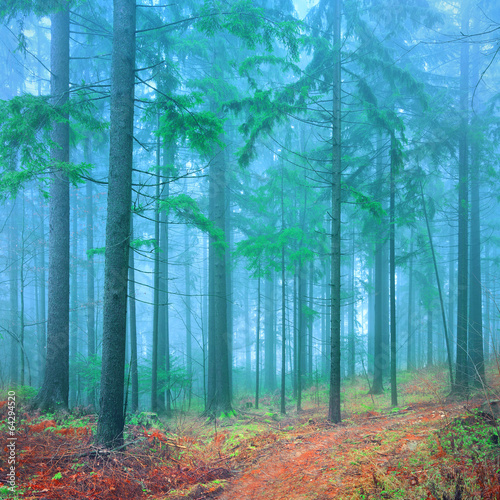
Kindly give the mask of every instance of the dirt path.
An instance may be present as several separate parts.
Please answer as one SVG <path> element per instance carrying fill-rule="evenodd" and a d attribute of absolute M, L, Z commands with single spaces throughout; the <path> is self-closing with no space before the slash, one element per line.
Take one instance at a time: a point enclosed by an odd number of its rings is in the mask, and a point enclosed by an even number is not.
<path fill-rule="evenodd" d="M 324 422 L 313 423 L 301 433 L 294 433 L 276 442 L 234 479 L 219 498 L 223 500 L 273 500 L 349 498 L 366 498 L 362 495 L 393 488 L 413 488 L 417 498 L 426 498 L 425 492 L 420 492 L 418 487 L 429 471 L 410 463 L 420 449 L 422 455 L 432 432 L 443 427 L 463 410 L 463 405 L 419 405 L 388 415 L 381 415 L 372 412 L 337 426 L 331 426 Z"/>

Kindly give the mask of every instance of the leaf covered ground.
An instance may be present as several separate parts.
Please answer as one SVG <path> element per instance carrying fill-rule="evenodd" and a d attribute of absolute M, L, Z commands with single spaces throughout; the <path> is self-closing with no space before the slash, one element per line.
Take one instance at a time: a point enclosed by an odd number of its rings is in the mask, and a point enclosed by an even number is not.
<path fill-rule="evenodd" d="M 389 407 L 389 395 L 371 396 L 361 380 L 344 384 L 343 423 L 334 426 L 326 420 L 326 389 L 321 386 L 309 389 L 303 411 L 298 413 L 292 409 L 283 417 L 276 412 L 279 395 L 263 398 L 259 411 L 249 407 L 250 399 L 241 399 L 236 417 L 213 421 L 180 414 L 168 420 L 147 413 L 131 416 L 126 427 L 127 448 L 115 452 L 94 446 L 95 415 L 69 414 L 41 415 L 19 411 L 17 434 L 17 471 L 18 496 L 13 496 L 6 488 L 6 448 L 0 459 L 1 488 L 0 498 L 121 500 L 126 499 L 168 500 L 218 498 L 222 500 L 297 499 L 379 499 L 386 498 L 442 500 L 453 499 L 500 499 L 500 451 L 497 422 L 484 402 L 496 399 L 500 391 L 499 377 L 490 373 L 490 388 L 478 392 L 466 401 L 446 400 L 446 373 L 433 370 L 407 376 L 400 385 L 400 407 Z M 6 404 L 0 403 L 0 440 L 7 443 Z"/>

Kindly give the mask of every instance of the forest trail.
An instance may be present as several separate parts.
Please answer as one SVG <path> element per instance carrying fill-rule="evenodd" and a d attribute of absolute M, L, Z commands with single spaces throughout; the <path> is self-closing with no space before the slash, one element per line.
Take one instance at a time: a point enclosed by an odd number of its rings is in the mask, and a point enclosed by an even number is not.
<path fill-rule="evenodd" d="M 414 492 L 405 498 L 433 498 L 427 488 L 420 486 L 429 482 L 429 472 L 445 454 L 438 439 L 434 456 L 428 454 L 429 441 L 436 432 L 451 424 L 457 416 L 479 404 L 480 400 L 468 402 L 466 409 L 463 402 L 446 404 L 426 403 L 415 404 L 386 415 L 375 412 L 368 412 L 336 425 L 309 420 L 309 430 L 304 429 L 274 443 L 232 480 L 219 500 L 264 500 L 352 498 L 367 498 L 394 491 L 408 488 Z"/>
<path fill-rule="evenodd" d="M 342 422 L 336 426 L 326 420 L 326 405 L 318 392 L 309 391 L 306 409 L 297 413 L 291 403 L 285 416 L 275 414 L 276 400 L 271 396 L 261 399 L 260 409 L 249 409 L 248 398 L 240 399 L 234 416 L 214 420 L 182 414 L 163 420 L 149 412 L 132 415 L 126 426 L 127 447 L 123 450 L 109 450 L 95 445 L 96 415 L 20 413 L 16 446 L 20 459 L 18 465 L 20 489 L 18 498 L 62 500 L 125 500 L 129 499 L 160 500 L 247 500 L 398 499 L 403 500 L 500 499 L 500 426 L 496 420 L 477 410 L 487 397 L 495 401 L 500 393 L 500 376 L 491 374 L 489 391 L 465 401 L 446 401 L 443 384 L 446 378 L 444 373 L 429 371 L 413 376 L 400 386 L 400 407 L 391 408 L 386 394 L 371 397 L 361 383 L 347 387 Z M 14 499 L 0 480 L 0 498 Z M 0 420 L 7 418 L 7 402 L 0 401 Z M 8 435 L 5 426 L 0 431 L 0 437 L 6 442 Z M 0 456 L 0 471 L 7 466 Z"/>

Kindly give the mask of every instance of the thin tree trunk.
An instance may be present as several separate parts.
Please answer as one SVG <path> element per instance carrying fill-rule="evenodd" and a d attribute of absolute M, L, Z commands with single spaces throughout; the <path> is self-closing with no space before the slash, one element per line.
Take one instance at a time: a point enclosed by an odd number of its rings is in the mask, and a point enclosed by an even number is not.
<path fill-rule="evenodd" d="M 155 195 L 155 205 L 154 228 L 155 239 L 154 268 L 153 291 L 153 308 L 152 341 L 152 365 L 151 388 L 151 412 L 158 412 L 158 367 L 159 355 L 158 350 L 159 338 L 159 310 L 160 306 L 159 302 L 160 272 L 160 185 L 161 179 L 160 175 L 161 141 L 159 136 L 157 137 L 156 154 Z M 157 119 L 159 127 L 159 115 Z"/>
<path fill-rule="evenodd" d="M 95 324 L 95 284 L 94 279 L 95 275 L 94 258 L 92 254 L 87 255 L 86 275 L 87 283 L 87 360 L 92 366 L 96 351 Z M 94 214 L 93 201 L 93 187 L 91 181 L 86 181 L 86 244 L 87 252 L 93 249 L 94 243 L 94 235 L 93 218 Z M 96 407 L 96 395 L 93 383 L 87 389 L 87 404 L 92 407 Z M 85 151 L 85 159 L 91 164 L 91 150 L 90 139 L 87 138 L 84 143 Z"/>
<path fill-rule="evenodd" d="M 313 353 L 314 355 L 313 346 L 313 335 L 314 317 L 313 313 L 314 307 L 314 302 L 313 297 L 314 293 L 314 289 L 313 285 L 314 281 L 314 262 L 315 261 L 311 260 L 309 270 L 309 292 L 308 290 L 309 299 L 308 304 L 309 312 L 307 324 L 308 330 L 308 364 L 309 382 L 313 380 L 314 369 L 313 362 Z"/>
<path fill-rule="evenodd" d="M 433 353 L 434 348 L 433 337 L 433 319 L 432 304 L 429 305 L 427 312 L 427 366 L 429 367 L 433 366 L 434 362 Z"/>
<path fill-rule="evenodd" d="M 349 286 L 350 300 L 348 312 L 348 377 L 353 379 L 355 375 L 356 345 L 355 338 L 355 287 L 354 283 L 355 265 L 355 243 L 354 228 L 351 235 L 351 259 L 349 271 Z"/>
<path fill-rule="evenodd" d="M 257 288 L 257 304 L 256 327 L 256 369 L 255 392 L 255 408 L 258 409 L 259 407 L 259 398 L 260 376 L 260 323 L 261 301 L 261 285 L 260 268 L 260 264 L 257 277 L 258 281 Z"/>
<path fill-rule="evenodd" d="M 134 413 L 138 411 L 139 407 L 139 394 L 138 371 L 137 333 L 136 305 L 135 300 L 136 293 L 135 290 L 135 266 L 134 251 L 131 247 L 129 252 L 128 290 L 129 300 L 129 321 L 130 343 L 130 373 L 132 390 L 131 399 L 131 409 Z M 133 214 L 130 219 L 130 237 L 132 241 L 134 232 L 133 227 Z"/>
<path fill-rule="evenodd" d="M 189 228 L 187 224 L 185 227 L 184 235 L 185 255 L 188 257 L 185 265 L 185 286 L 186 300 L 185 304 L 186 310 L 186 365 L 188 384 L 188 410 L 191 406 L 193 376 L 192 359 L 192 326 L 191 317 L 192 313 L 191 298 L 191 273 L 189 248 Z"/>
<path fill-rule="evenodd" d="M 333 75 L 333 86 L 332 147 L 332 206 L 331 215 L 332 219 L 331 238 L 331 285 L 332 289 L 331 298 L 331 363 L 330 386 L 328 419 L 336 424 L 341 421 L 341 400 L 340 396 L 341 382 L 341 374 L 340 370 L 341 360 L 341 246 L 341 117 L 341 46 L 340 42 L 341 30 L 341 0 L 332 0 L 333 11 L 332 16 Z"/>
<path fill-rule="evenodd" d="M 480 181 L 481 175 L 480 164 L 479 138 L 471 141 L 471 164 L 470 187 L 471 202 L 470 207 L 470 246 L 469 287 L 469 350 L 471 366 L 471 376 L 475 386 L 480 388 L 485 382 L 483 339 L 482 289 L 481 262 L 481 230 L 480 207 Z M 472 62 L 472 82 L 479 82 L 479 45 L 474 43 Z M 479 91 L 475 92 L 474 105 L 480 107 Z"/>
<path fill-rule="evenodd" d="M 390 340 L 391 362 L 391 402 L 392 406 L 397 406 L 398 402 L 397 393 L 397 385 L 396 374 L 397 364 L 396 355 L 397 351 L 396 336 L 396 281 L 395 258 L 395 178 L 397 165 L 395 157 L 397 153 L 395 150 L 396 147 L 394 134 L 391 134 L 391 141 L 390 181 L 390 234 L 389 238 L 390 244 Z"/>
<path fill-rule="evenodd" d="M 77 405 L 78 391 L 78 374 L 75 365 L 77 360 L 78 350 L 78 270 L 77 239 L 78 227 L 77 204 L 77 191 L 73 190 L 74 194 L 73 199 L 71 241 L 72 265 L 70 268 L 70 355 L 70 365 L 71 369 L 70 376 L 70 394 L 69 399 L 71 407 Z"/>
<path fill-rule="evenodd" d="M 270 392 L 274 391 L 276 388 L 276 375 L 275 336 L 275 302 L 274 298 L 275 292 L 275 278 L 274 273 L 271 273 L 271 277 L 265 279 L 265 297 L 264 320 L 264 344 L 265 342 L 264 348 L 265 364 L 264 368 L 265 382 L 265 389 Z"/>
<path fill-rule="evenodd" d="M 414 231 L 412 226 L 410 236 L 410 248 L 408 288 L 408 313 L 407 328 L 408 332 L 407 343 L 407 370 L 412 372 L 415 368 L 415 343 L 413 331 L 413 269 Z"/>
<path fill-rule="evenodd" d="M 281 339 L 282 343 L 281 350 L 281 386 L 280 411 L 283 416 L 286 412 L 286 396 L 285 392 L 286 388 L 286 290 L 285 247 L 283 242 L 281 250 L 281 276 L 282 284 L 281 288 L 282 294 L 281 307 L 282 305 L 282 332 Z M 285 231 L 284 195 L 284 180 L 283 165 L 282 163 L 281 182 L 281 231 Z M 298 381 L 300 387 L 300 378 Z"/>
<path fill-rule="evenodd" d="M 10 383 L 16 385 L 19 381 L 18 373 L 19 367 L 19 296 L 18 280 L 19 260 L 18 250 L 19 242 L 18 201 L 13 198 L 11 212 L 10 216 L 8 262 L 9 260 L 9 288 L 10 310 L 10 323 L 9 327 L 10 331 Z"/>
<path fill-rule="evenodd" d="M 453 388 L 453 381 L 452 358 L 450 342 L 447 325 L 442 291 L 437 264 L 431 232 L 430 228 L 430 224 L 427 213 L 422 184 L 420 187 L 424 214 L 430 246 L 432 255 L 435 274 L 437 283 L 441 309 L 444 332 L 447 352 L 450 380 L 451 387 Z"/>
<path fill-rule="evenodd" d="M 46 272 L 45 268 L 46 264 L 45 259 L 45 210 L 44 199 L 40 195 L 40 232 L 38 240 L 38 247 L 40 250 L 39 256 L 37 253 L 39 274 L 38 278 L 39 284 L 39 288 L 36 300 L 37 300 L 39 314 L 37 315 L 38 331 L 38 364 L 38 378 L 40 386 L 43 382 L 46 360 Z"/>

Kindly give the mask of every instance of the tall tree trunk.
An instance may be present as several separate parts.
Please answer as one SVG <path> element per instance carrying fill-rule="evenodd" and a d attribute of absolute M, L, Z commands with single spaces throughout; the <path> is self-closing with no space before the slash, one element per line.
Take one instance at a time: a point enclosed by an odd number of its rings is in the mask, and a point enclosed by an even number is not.
<path fill-rule="evenodd" d="M 410 248 L 408 288 L 408 313 L 407 328 L 408 332 L 407 343 L 407 370 L 412 372 L 415 368 L 415 339 L 413 331 L 413 290 L 413 263 L 414 241 L 414 231 L 412 226 L 410 236 Z"/>
<path fill-rule="evenodd" d="M 330 304 L 331 299 L 330 294 L 330 259 L 327 259 L 325 266 L 324 289 L 324 306 L 323 310 L 324 320 L 324 325 L 322 331 L 322 377 L 326 379 L 329 378 L 330 352 L 331 351 L 330 340 L 330 330 L 331 332 L 330 323 L 330 315 L 331 311 Z"/>
<path fill-rule="evenodd" d="M 447 359 L 449 368 L 450 382 L 452 389 L 453 387 L 453 377 L 451 349 L 449 335 L 446 318 L 442 290 L 441 285 L 434 248 L 429 219 L 427 213 L 422 185 L 421 186 L 421 195 L 423 208 L 431 251 L 436 279 L 437 283 L 441 309 L 445 340 L 447 352 Z"/>
<path fill-rule="evenodd" d="M 232 412 L 231 403 L 229 369 L 228 336 L 226 277 L 226 265 L 225 250 L 221 244 L 211 235 L 209 251 L 209 279 L 210 283 L 209 298 L 209 386 L 207 406 L 206 411 L 215 415 Z M 210 167 L 209 178 L 209 216 L 214 225 L 224 233 L 225 228 L 226 202 L 226 179 L 224 155 L 220 149 Z"/>
<path fill-rule="evenodd" d="M 286 346 L 286 290 L 285 245 L 283 241 L 281 251 L 281 297 L 282 317 L 281 354 L 281 366 L 280 411 L 283 416 L 286 412 Z M 281 168 L 281 232 L 285 231 L 284 193 L 284 181 L 283 162 Z M 300 387 L 300 378 L 298 381 Z"/>
<path fill-rule="evenodd" d="M 63 121 L 53 124 L 52 140 L 55 145 L 50 151 L 55 170 L 51 177 L 50 196 L 49 274 L 48 301 L 47 345 L 46 366 L 42 387 L 32 403 L 43 410 L 53 410 L 60 407 L 67 408 L 69 387 L 69 298 L 70 294 L 69 283 L 70 279 L 69 260 L 69 217 L 70 213 L 69 194 L 69 183 L 66 175 L 62 169 L 58 168 L 58 164 L 69 162 L 69 123 Z M 65 9 L 51 15 L 51 92 L 54 105 L 60 107 L 65 106 L 68 100 L 69 88 L 69 10 Z"/>
<path fill-rule="evenodd" d="M 390 234 L 389 238 L 390 246 L 390 334 L 390 341 L 391 365 L 390 369 L 391 387 L 391 402 L 392 406 L 397 406 L 397 388 L 396 371 L 397 367 L 396 358 L 397 349 L 396 338 L 396 281 L 395 258 L 395 179 L 397 164 L 396 156 L 397 154 L 394 134 L 392 132 L 391 137 L 390 181 Z"/>
<path fill-rule="evenodd" d="M 24 271 L 25 265 L 25 200 L 23 192 L 22 208 L 21 212 L 22 216 L 21 221 L 20 256 L 19 254 L 20 262 L 19 270 L 20 272 L 20 278 L 19 282 L 20 288 L 20 295 L 19 299 L 20 303 L 19 318 L 19 333 L 20 355 L 20 385 L 25 386 L 25 362 L 28 361 L 28 369 L 29 367 L 29 362 L 25 348 L 25 275 Z"/>
<path fill-rule="evenodd" d="M 71 406 L 77 405 L 78 391 L 78 371 L 75 366 L 77 361 L 78 351 L 78 259 L 77 250 L 78 240 L 77 240 L 78 226 L 77 191 L 73 190 L 74 194 L 73 199 L 72 218 L 71 223 L 72 227 L 71 232 L 71 252 L 70 281 L 70 373 L 70 386 L 69 401 Z"/>
<path fill-rule="evenodd" d="M 185 300 L 186 328 L 186 365 L 188 384 L 188 410 L 191 406 L 193 377 L 193 370 L 192 363 L 193 359 L 192 350 L 192 323 L 191 318 L 192 314 L 191 295 L 191 270 L 189 236 L 189 226 L 186 224 L 184 234 L 184 248 L 186 257 L 185 272 L 185 292 L 186 296 Z"/>
<path fill-rule="evenodd" d="M 261 302 L 261 285 L 260 268 L 260 264 L 259 266 L 257 277 L 258 281 L 257 288 L 257 303 L 256 326 L 256 368 L 255 391 L 255 408 L 258 409 L 259 407 L 259 399 L 260 377 L 260 324 Z"/>
<path fill-rule="evenodd" d="M 253 385 L 252 379 L 251 358 L 251 348 L 253 343 L 250 338 L 250 315 L 249 292 L 249 287 L 245 285 L 244 292 L 244 300 L 245 322 L 244 328 L 245 346 L 245 386 L 250 392 Z"/>
<path fill-rule="evenodd" d="M 331 0 L 333 9 L 332 16 L 333 77 L 332 87 L 333 91 L 332 136 L 332 205 L 331 216 L 332 220 L 331 235 L 331 285 L 332 289 L 331 298 L 331 363 L 329 405 L 328 419 L 335 423 L 341 422 L 341 401 L 340 397 L 341 381 L 340 365 L 341 361 L 341 247 L 341 116 L 341 6 L 341 0 Z"/>
<path fill-rule="evenodd" d="M 298 353 L 297 358 L 297 411 L 301 411 L 302 395 L 302 391 L 304 388 L 304 376 L 306 369 L 306 338 L 306 318 L 304 308 L 305 310 L 305 280 L 303 263 L 299 263 L 299 266 L 297 276 L 298 287 L 297 294 L 297 323 L 298 327 L 297 336 L 297 349 Z"/>
<path fill-rule="evenodd" d="M 44 199 L 40 195 L 40 230 L 38 240 L 38 247 L 40 251 L 37 255 L 38 262 L 37 266 L 39 270 L 38 279 L 39 287 L 37 296 L 38 312 L 37 318 L 38 328 L 38 376 L 39 386 L 43 383 L 46 360 L 46 281 L 45 236 L 45 210 Z"/>
<path fill-rule="evenodd" d="M 356 347 L 355 336 L 355 287 L 354 283 L 355 265 L 355 243 L 354 228 L 351 235 L 351 253 L 350 260 L 351 260 L 348 272 L 349 274 L 349 288 L 350 298 L 348 310 L 348 377 L 354 378 L 355 374 Z"/>
<path fill-rule="evenodd" d="M 131 399 L 131 408 L 132 412 L 137 412 L 139 407 L 139 394 L 138 371 L 137 335 L 137 330 L 136 307 L 135 298 L 136 294 L 135 289 L 135 267 L 134 250 L 129 248 L 129 268 L 128 272 L 129 306 L 129 321 L 130 343 L 130 373 L 132 390 Z M 134 232 L 133 227 L 133 214 L 130 218 L 130 237 L 132 241 Z"/>
<path fill-rule="evenodd" d="M 92 364 L 96 353 L 95 316 L 95 277 L 94 256 L 91 254 L 87 256 L 86 274 L 87 286 L 87 361 Z M 93 198 L 93 186 L 91 182 L 87 180 L 86 185 L 86 244 L 87 252 L 93 249 L 94 243 L 94 232 L 93 219 L 94 215 Z M 94 385 L 92 383 L 87 389 L 87 404 L 92 407 L 96 407 L 96 394 Z M 84 142 L 85 152 L 85 158 L 87 162 L 91 163 L 91 148 L 90 139 L 88 138 Z"/>
<path fill-rule="evenodd" d="M 10 334 L 10 369 L 9 376 L 11 384 L 16 385 L 19 381 L 18 370 L 19 372 L 19 355 L 20 351 L 19 346 L 19 256 L 18 252 L 19 242 L 19 229 L 18 212 L 19 204 L 18 200 L 13 199 L 10 217 L 9 233 L 9 248 L 8 252 L 9 270 L 9 288 L 10 310 L 10 322 L 9 326 Z"/>
<path fill-rule="evenodd" d="M 127 297 L 127 282 L 129 258 L 130 222 L 133 146 L 136 6 L 134 0 L 114 0 L 113 22 L 114 30 L 113 36 L 110 123 L 110 147 L 105 266 L 103 320 L 103 335 L 100 409 L 97 433 L 98 442 L 109 447 L 120 446 L 123 442 L 124 412 L 124 379 Z"/>
<path fill-rule="evenodd" d="M 314 357 L 313 342 L 313 337 L 314 317 L 313 313 L 314 309 L 314 262 L 312 259 L 309 264 L 309 285 L 308 296 L 309 294 L 308 307 L 309 311 L 307 324 L 308 330 L 308 366 L 309 380 L 312 381 L 314 373 L 314 365 L 313 361 Z"/>
<path fill-rule="evenodd" d="M 161 150 L 161 140 L 159 136 L 157 137 L 156 158 L 155 191 L 155 205 L 154 228 L 155 239 L 154 268 L 153 288 L 152 345 L 152 364 L 151 387 L 151 412 L 158 412 L 158 391 L 159 331 L 159 313 L 160 305 L 159 301 L 160 291 L 160 201 L 160 187 L 161 179 L 160 172 Z M 158 117 L 158 127 L 159 125 L 159 115 Z"/>
<path fill-rule="evenodd" d="M 375 243 L 374 296 L 374 341 L 373 364 L 373 382 L 370 390 L 371 394 L 379 394 L 383 393 L 383 379 L 388 363 L 388 343 L 387 339 L 388 329 L 388 322 L 386 317 L 387 311 L 387 302 L 389 294 L 387 287 L 388 282 L 387 278 L 386 231 L 386 220 L 384 216 L 380 222 L 380 230 Z M 382 156 L 379 155 L 376 166 L 377 184 L 379 190 L 382 191 L 383 181 L 383 169 Z M 382 136 L 380 133 L 377 140 L 378 144 L 378 149 L 380 152 L 382 145 Z"/>
<path fill-rule="evenodd" d="M 265 279 L 265 288 L 264 292 L 265 296 L 264 319 L 264 348 L 265 364 L 264 368 L 265 384 L 265 389 L 270 392 L 274 391 L 276 388 L 276 367 L 275 344 L 275 302 L 274 298 L 275 290 L 275 277 L 273 272 L 270 277 Z"/>
<path fill-rule="evenodd" d="M 470 211 L 470 246 L 469 287 L 469 350 L 471 366 L 471 376 L 476 387 L 481 387 L 485 380 L 483 341 L 482 289 L 483 285 L 481 273 L 481 230 L 480 207 L 480 180 L 481 176 L 480 149 L 479 139 L 471 140 L 471 158 L 470 191 L 471 198 Z M 472 82 L 479 82 L 479 44 L 473 44 L 472 71 Z M 475 106 L 480 108 L 479 92 L 475 92 Z"/>
<path fill-rule="evenodd" d="M 170 234 L 169 211 L 167 210 L 162 213 L 160 245 L 163 251 L 162 267 L 159 284 L 160 292 L 160 315 L 161 323 L 159 342 L 159 364 L 165 372 L 166 377 L 165 379 L 166 391 L 162 392 L 161 404 L 164 405 L 167 415 L 171 415 L 172 408 L 171 383 L 170 328 L 170 310 L 169 306 L 170 296 L 170 264 L 169 260 L 170 238 Z M 171 142 L 164 145 L 164 159 L 163 163 L 165 185 L 162 196 L 166 200 L 170 195 L 170 180 L 172 179 L 175 168 L 176 149 L 175 144 Z"/>
<path fill-rule="evenodd" d="M 461 115 L 459 135 L 459 175 L 458 220 L 458 268 L 457 291 L 457 355 L 455 385 L 452 392 L 461 395 L 468 394 L 468 307 L 468 174 L 468 96 L 469 74 L 469 42 L 461 42 L 460 71 L 460 109 Z M 469 30 L 469 18 L 468 9 L 465 0 L 462 3 L 462 33 L 467 34 Z"/>
<path fill-rule="evenodd" d="M 225 230 L 227 245 L 225 250 L 226 288 L 227 297 L 226 301 L 227 313 L 228 351 L 229 382 L 230 388 L 230 397 L 232 397 L 233 389 L 233 348 L 234 340 L 233 317 L 233 282 L 232 261 L 231 257 L 233 236 L 232 235 L 232 220 L 231 215 L 232 213 L 229 184 L 226 180 L 225 193 Z M 225 157 L 226 179 L 230 178 L 229 166 L 230 166 L 227 147 L 224 152 Z"/>
<path fill-rule="evenodd" d="M 428 305 L 427 316 L 427 363 L 426 363 L 428 367 L 433 366 L 434 362 L 433 353 L 435 347 L 433 341 L 433 320 L 432 303 Z"/>

